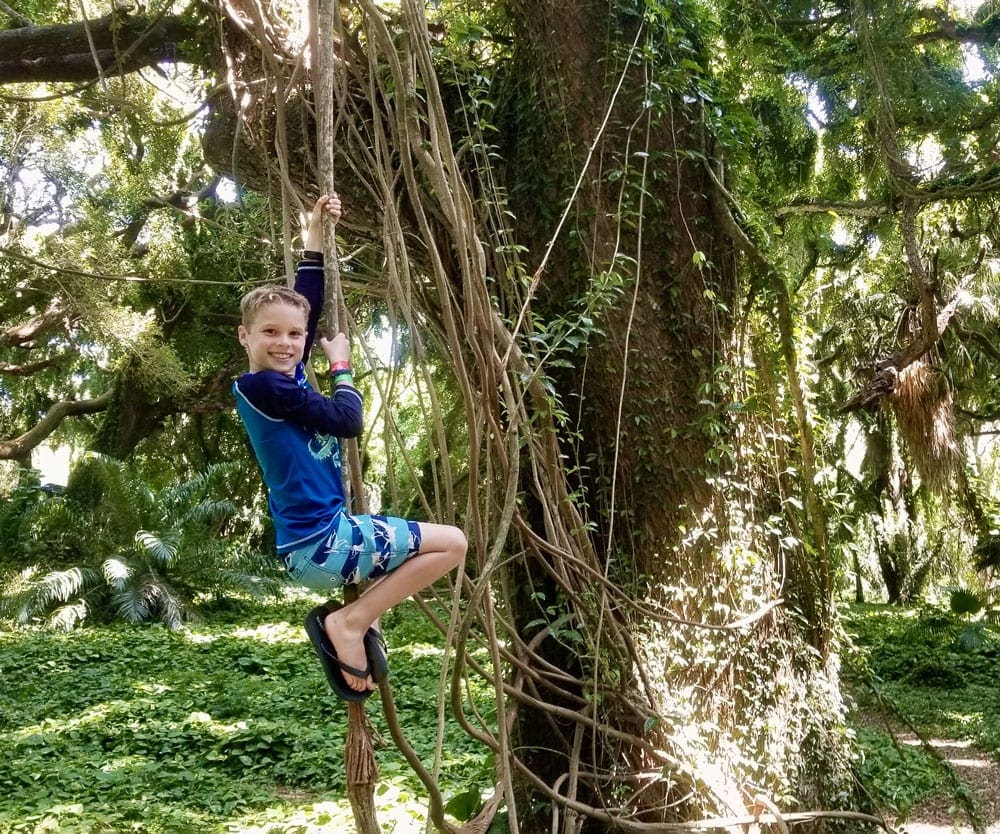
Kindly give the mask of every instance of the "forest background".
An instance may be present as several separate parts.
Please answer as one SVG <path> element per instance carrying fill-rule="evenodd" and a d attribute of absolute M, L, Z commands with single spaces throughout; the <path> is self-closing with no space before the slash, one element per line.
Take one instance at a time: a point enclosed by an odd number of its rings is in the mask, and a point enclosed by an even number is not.
<path fill-rule="evenodd" d="M 367 434 L 350 455 L 356 506 L 461 524 L 472 544 L 464 576 L 421 607 L 445 645 L 436 706 L 493 757 L 495 796 L 513 830 L 663 830 L 678 821 L 820 811 L 863 812 L 841 678 L 843 647 L 839 602 L 946 600 L 965 616 L 989 616 L 1000 549 L 997 462 L 998 229 L 997 8 L 995 3 L 498 2 L 265 4 L 236 1 L 129 6 L 0 3 L 0 456 L 4 461 L 0 518 L 1 617 L 11 629 L 158 621 L 176 629 L 228 601 L 288 592 L 274 565 L 261 481 L 234 416 L 228 387 L 245 362 L 234 337 L 240 293 L 293 272 L 300 212 L 320 190 L 338 189 L 348 210 L 329 251 L 332 325 L 349 328 L 366 403 Z M 358 830 L 374 830 L 372 751 L 346 762 Z M 392 738 L 430 795 L 432 818 L 447 827 L 434 769 L 422 772 L 382 690 Z M 67 484 L 45 485 L 30 464 L 43 446 L 67 450 L 72 464 Z M 363 713 L 352 708 L 350 726 L 365 740 Z"/>

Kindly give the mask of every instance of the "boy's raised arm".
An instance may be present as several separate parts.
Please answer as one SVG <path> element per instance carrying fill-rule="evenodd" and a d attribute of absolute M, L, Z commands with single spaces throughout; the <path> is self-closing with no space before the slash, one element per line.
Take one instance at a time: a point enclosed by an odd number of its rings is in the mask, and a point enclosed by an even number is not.
<path fill-rule="evenodd" d="M 303 248 L 308 251 L 323 252 L 323 214 L 329 216 L 335 225 L 342 216 L 342 205 L 339 196 L 335 193 L 331 195 L 321 195 L 317 200 L 307 219 L 303 235 Z"/>

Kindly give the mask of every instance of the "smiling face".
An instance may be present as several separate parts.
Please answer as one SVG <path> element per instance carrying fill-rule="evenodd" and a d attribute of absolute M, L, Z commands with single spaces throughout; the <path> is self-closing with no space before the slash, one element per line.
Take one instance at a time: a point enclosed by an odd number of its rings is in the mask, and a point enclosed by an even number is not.
<path fill-rule="evenodd" d="M 305 311 L 299 307 L 279 301 L 261 306 L 248 325 L 240 325 L 238 333 L 240 342 L 247 350 L 251 373 L 270 369 L 293 377 L 298 363 L 302 360 L 306 337 L 307 323 Z"/>

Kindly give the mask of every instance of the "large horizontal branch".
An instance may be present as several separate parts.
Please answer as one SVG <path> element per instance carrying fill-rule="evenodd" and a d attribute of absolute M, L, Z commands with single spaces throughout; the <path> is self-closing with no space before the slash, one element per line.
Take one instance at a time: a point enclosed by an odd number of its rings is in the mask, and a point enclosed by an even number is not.
<path fill-rule="evenodd" d="M 784 216 L 831 213 L 846 216 L 869 217 L 878 217 L 890 215 L 893 209 L 886 202 L 825 200 L 818 198 L 796 200 L 786 205 L 777 207 L 774 212 L 775 216 L 780 218 Z"/>
<path fill-rule="evenodd" d="M 0 85 L 19 82 L 80 82 L 94 80 L 101 76 L 125 74 L 163 61 L 175 61 L 184 57 L 184 42 L 195 43 L 200 30 L 197 24 L 183 17 L 171 16 L 159 18 L 120 14 L 62 25 L 32 26 L 0 31 Z"/>
<path fill-rule="evenodd" d="M 58 365 L 60 361 L 57 357 L 31 363 L 17 365 L 5 362 L 0 362 L 0 376 L 30 376 L 41 371 Z"/>
<path fill-rule="evenodd" d="M 970 24 L 955 20 L 939 9 L 926 8 L 920 11 L 919 16 L 937 23 L 937 29 L 915 35 L 913 40 L 920 44 L 944 40 L 981 45 L 996 45 L 1000 36 L 1000 15 L 993 15 L 984 22 Z"/>
<path fill-rule="evenodd" d="M 60 299 L 53 298 L 48 309 L 25 320 L 0 331 L 0 346 L 19 347 L 30 347 L 38 338 L 51 329 L 57 324 L 66 320 L 69 316 Z"/>
<path fill-rule="evenodd" d="M 908 196 L 916 206 L 949 200 L 954 200 L 991 193 L 1000 192 L 1000 167 L 996 166 L 971 174 L 948 174 L 918 184 Z M 834 200 L 818 197 L 795 199 L 787 204 L 774 208 L 773 215 L 777 218 L 818 214 L 831 214 L 866 218 L 890 216 L 899 210 L 897 206 L 887 201 L 854 201 Z"/>
<path fill-rule="evenodd" d="M 95 399 L 56 402 L 33 427 L 19 437 L 8 440 L 0 440 L 0 459 L 9 460 L 23 458 L 52 434 L 67 417 L 95 413 L 105 410 L 110 403 L 113 395 L 113 388 Z"/>

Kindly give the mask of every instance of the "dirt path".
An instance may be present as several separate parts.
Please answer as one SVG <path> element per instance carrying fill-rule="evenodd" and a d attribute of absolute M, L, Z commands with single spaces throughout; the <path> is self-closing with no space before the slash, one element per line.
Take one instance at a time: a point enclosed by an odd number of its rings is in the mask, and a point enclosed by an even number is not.
<path fill-rule="evenodd" d="M 954 769 L 961 782 L 968 786 L 973 796 L 986 834 L 1000 834 L 1000 766 L 986 754 L 973 747 L 966 741 L 931 739 L 930 743 Z M 902 831 L 914 834 L 972 834 L 973 827 L 964 810 L 952 797 L 940 797 L 916 804 L 912 809 L 907 821 L 899 826 Z M 920 742 L 913 735 L 901 734 L 898 740 L 904 744 L 919 746 Z"/>

